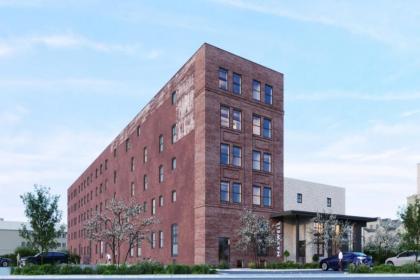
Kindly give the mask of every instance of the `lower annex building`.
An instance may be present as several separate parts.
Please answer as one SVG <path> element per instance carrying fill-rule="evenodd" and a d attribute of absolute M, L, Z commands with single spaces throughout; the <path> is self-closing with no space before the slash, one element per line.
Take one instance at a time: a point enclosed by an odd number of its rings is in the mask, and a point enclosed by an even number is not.
<path fill-rule="evenodd" d="M 223 261 L 235 266 L 245 264 L 249 259 L 234 248 L 242 208 L 251 208 L 260 215 L 271 217 L 283 211 L 283 74 L 270 69 L 208 44 L 203 44 L 195 53 L 68 189 L 68 249 L 80 255 L 83 263 L 104 263 L 110 249 L 102 244 L 88 240 L 84 234 L 83 225 L 96 211 L 102 212 L 113 196 L 124 200 L 134 199 L 147 206 L 147 215 L 155 215 L 160 221 L 151 237 L 152 243 L 144 242 L 132 250 L 128 261 L 132 263 L 148 258 L 165 263 L 202 264 L 217 264 Z M 282 253 L 270 252 L 267 260 L 280 258 Z"/>

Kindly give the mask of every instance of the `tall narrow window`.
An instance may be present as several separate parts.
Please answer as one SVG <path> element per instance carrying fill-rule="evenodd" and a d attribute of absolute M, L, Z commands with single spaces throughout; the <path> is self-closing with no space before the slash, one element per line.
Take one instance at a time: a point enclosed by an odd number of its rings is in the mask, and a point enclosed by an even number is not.
<path fill-rule="evenodd" d="M 302 203 L 303 201 L 303 197 L 302 193 L 297 193 L 297 203 Z"/>
<path fill-rule="evenodd" d="M 162 207 L 164 202 L 163 196 L 161 196 L 163 195 L 159 196 L 159 206 Z"/>
<path fill-rule="evenodd" d="M 229 182 L 223 182 L 223 180 L 220 184 L 220 201 L 223 202 L 229 202 Z"/>
<path fill-rule="evenodd" d="M 261 188 L 258 186 L 253 186 L 253 205 L 261 205 Z"/>
<path fill-rule="evenodd" d="M 176 92 L 175 90 L 173 93 L 172 91 L 171 98 L 171 102 L 173 106 L 175 104 L 177 99 Z"/>
<path fill-rule="evenodd" d="M 239 110 L 233 109 L 232 123 L 233 129 L 240 130 L 241 130 L 241 111 Z"/>
<path fill-rule="evenodd" d="M 228 70 L 227 70 L 223 68 L 219 68 L 219 88 L 225 90 L 229 89 L 228 88 L 227 78 L 228 74 Z"/>
<path fill-rule="evenodd" d="M 164 142 L 163 135 L 160 135 L 159 138 L 159 152 L 163 152 L 164 146 Z"/>
<path fill-rule="evenodd" d="M 272 128 L 271 119 L 265 118 L 264 117 L 263 124 L 263 137 L 267 138 L 271 138 L 272 136 Z"/>
<path fill-rule="evenodd" d="M 252 161 L 253 165 L 251 166 L 253 166 L 253 170 L 261 170 L 261 153 L 259 151 L 255 151 L 254 149 L 253 154 L 253 163 Z"/>
<path fill-rule="evenodd" d="M 233 73 L 233 93 L 237 94 L 241 94 L 241 75 L 236 73 Z"/>
<path fill-rule="evenodd" d="M 327 197 L 327 207 L 332 207 L 332 199 L 329 197 Z"/>
<path fill-rule="evenodd" d="M 135 183 L 133 182 L 131 182 L 130 189 L 131 196 L 134 197 L 135 195 Z"/>
<path fill-rule="evenodd" d="M 271 158 L 271 154 L 267 153 L 264 153 L 263 156 L 263 171 L 267 172 L 271 172 L 272 168 L 271 170 L 271 162 L 272 162 Z"/>
<path fill-rule="evenodd" d="M 172 144 L 174 144 L 176 142 L 177 138 L 177 130 L 176 125 L 175 123 L 172 127 Z"/>
<path fill-rule="evenodd" d="M 113 175 L 113 181 L 115 185 L 117 181 L 117 172 L 118 171 L 114 170 Z"/>
<path fill-rule="evenodd" d="M 175 170 L 176 168 L 176 158 L 174 158 L 176 157 L 172 158 L 172 165 L 171 163 L 172 170 Z"/>
<path fill-rule="evenodd" d="M 227 144 L 221 144 L 220 147 L 220 164 L 227 165 L 229 164 L 229 145 Z"/>
<path fill-rule="evenodd" d="M 261 83 L 259 81 L 255 80 L 253 80 L 252 87 L 252 95 L 254 100 L 260 101 L 261 97 Z"/>
<path fill-rule="evenodd" d="M 113 153 L 114 158 L 117 157 L 117 150 L 118 149 L 114 148 Z"/>
<path fill-rule="evenodd" d="M 108 167 L 108 159 L 106 159 L 105 162 L 104 167 L 106 171 Z"/>
<path fill-rule="evenodd" d="M 151 247 L 152 249 L 156 248 L 156 234 L 157 233 L 153 232 L 151 234 Z"/>
<path fill-rule="evenodd" d="M 159 168 L 159 183 L 162 183 L 164 180 L 164 169 L 162 165 L 160 165 Z"/>
<path fill-rule="evenodd" d="M 159 231 L 159 248 L 163 248 L 164 246 L 164 235 L 163 231 Z"/>
<path fill-rule="evenodd" d="M 179 233 L 178 226 L 177 224 L 172 224 L 171 227 L 171 256 L 176 257 L 174 256 L 178 256 L 179 249 L 178 246 L 178 237 Z"/>
<path fill-rule="evenodd" d="M 272 203 L 272 192 L 270 187 L 264 186 L 263 191 L 263 206 L 266 207 L 271 207 Z"/>
<path fill-rule="evenodd" d="M 241 167 L 242 159 L 241 151 L 241 147 L 235 146 L 233 146 L 232 151 L 232 165 L 236 166 L 237 167 Z"/>
<path fill-rule="evenodd" d="M 229 114 L 230 110 L 229 107 L 223 106 L 221 106 L 220 109 L 220 116 L 221 126 L 224 127 L 230 127 Z"/>
<path fill-rule="evenodd" d="M 147 190 L 148 188 L 148 179 L 147 175 L 144 175 L 143 180 L 143 184 L 144 190 Z"/>
<path fill-rule="evenodd" d="M 153 198 L 151 201 L 151 208 L 152 206 L 151 210 L 151 214 L 154 215 L 156 214 L 156 199 Z"/>
<path fill-rule="evenodd" d="M 233 183 L 232 186 L 232 202 L 237 203 L 241 203 L 241 184 L 239 183 Z"/>
<path fill-rule="evenodd" d="M 130 166 L 130 170 L 132 173 L 135 169 L 135 158 L 133 157 L 131 157 Z"/>
<path fill-rule="evenodd" d="M 172 202 L 176 202 L 177 198 L 177 196 L 176 191 L 172 191 L 172 195 L 171 196 Z"/>
<path fill-rule="evenodd" d="M 147 147 L 144 147 L 143 152 L 143 161 L 145 164 L 148 160 L 148 154 Z"/>
<path fill-rule="evenodd" d="M 261 118 L 259 116 L 255 115 L 253 115 L 253 134 L 256 135 L 260 136 L 261 134 Z"/>
<path fill-rule="evenodd" d="M 265 90 L 264 99 L 265 104 L 272 105 L 273 99 L 272 100 L 273 96 L 273 90 L 272 86 L 266 84 L 265 86 Z"/>
<path fill-rule="evenodd" d="M 139 258 L 142 254 L 142 250 L 141 248 L 142 242 L 140 238 L 137 240 L 137 255 Z"/>
<path fill-rule="evenodd" d="M 128 137 L 125 142 L 125 149 L 127 153 L 130 149 L 131 147 L 130 139 Z"/>
<path fill-rule="evenodd" d="M 140 132 L 141 132 L 140 126 L 137 126 L 136 132 L 137 136 L 140 136 Z"/>

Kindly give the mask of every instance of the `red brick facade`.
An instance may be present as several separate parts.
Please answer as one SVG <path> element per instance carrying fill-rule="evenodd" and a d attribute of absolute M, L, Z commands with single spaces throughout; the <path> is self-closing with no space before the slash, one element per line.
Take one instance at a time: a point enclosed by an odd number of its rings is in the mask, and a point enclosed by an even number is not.
<path fill-rule="evenodd" d="M 240 212 L 244 207 L 251 208 L 263 215 L 270 216 L 283 210 L 283 75 L 267 68 L 207 44 L 204 44 L 121 133 L 83 173 L 68 190 L 68 243 L 69 249 L 80 254 L 84 262 L 97 263 L 105 262 L 105 256 L 101 254 L 100 245 L 83 238 L 83 225 L 94 211 L 100 211 L 114 195 L 127 200 L 131 198 L 131 187 L 134 183 L 134 198 L 138 201 L 147 203 L 147 214 L 151 215 L 151 201 L 156 198 L 156 215 L 161 222 L 156 227 L 157 246 L 152 249 L 149 243 L 142 243 L 141 256 L 137 256 L 137 247 L 129 261 L 134 263 L 145 258 L 150 258 L 166 263 L 176 262 L 185 264 L 204 263 L 217 264 L 219 260 L 219 237 L 229 238 L 231 266 L 236 266 L 239 260 L 248 260 L 234 246 Z M 261 130 L 263 130 L 263 117 L 271 120 L 271 138 L 253 135 L 253 115 L 261 117 Z M 261 152 L 261 166 L 264 153 L 271 155 L 270 172 L 253 170 L 253 150 Z M 261 198 L 261 202 L 272 201 L 267 207 L 253 205 L 253 185 L 261 187 L 261 197 L 264 186 L 271 188 L 271 198 Z M 179 231 L 179 253 L 175 257 L 171 255 L 171 227 L 177 223 Z M 220 165 L 220 143 L 229 145 L 229 165 Z M 220 181 L 229 182 L 229 202 L 221 202 Z M 255 101 L 252 97 L 253 79 L 261 82 L 261 101 Z M 227 70 L 227 90 L 219 88 L 219 67 Z M 241 94 L 233 94 L 233 73 L 241 74 Z M 221 127 L 221 106 L 229 107 L 229 127 Z M 241 183 L 241 191 L 239 203 L 233 203 L 232 183 Z M 241 111 L 241 129 L 233 129 L 233 109 Z M 264 103 L 265 84 L 272 86 L 272 106 Z M 233 146 L 241 148 L 241 155 L 235 162 L 241 162 L 241 167 L 233 166 Z M 164 233 L 163 249 L 159 247 L 159 230 Z M 159 169 L 163 166 L 163 182 L 159 182 Z M 163 138 L 163 151 L 159 151 L 161 134 Z M 145 174 L 149 185 L 144 190 L 144 178 Z M 147 162 L 143 162 L 145 147 L 147 151 Z M 176 168 L 172 170 L 172 161 L 176 157 Z M 172 194 L 176 191 L 176 201 L 172 203 Z M 172 134 L 174 124 L 176 132 L 173 140 Z M 163 207 L 158 203 L 163 196 Z M 176 101 L 171 102 L 176 91 Z"/>

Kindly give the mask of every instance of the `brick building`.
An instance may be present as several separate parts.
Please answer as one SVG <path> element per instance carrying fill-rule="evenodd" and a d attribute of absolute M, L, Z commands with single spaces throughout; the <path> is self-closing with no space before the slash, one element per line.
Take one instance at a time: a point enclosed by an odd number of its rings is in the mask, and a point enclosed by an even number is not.
<path fill-rule="evenodd" d="M 283 74 L 205 43 L 185 64 L 68 189 L 68 245 L 70 250 L 79 254 L 86 263 L 105 263 L 106 248 L 83 237 L 83 224 L 96 211 L 101 211 L 114 195 L 127 200 L 133 198 L 142 203 L 147 203 L 147 215 L 156 215 L 160 221 L 151 239 L 156 240 L 155 247 L 145 241 L 128 259 L 133 263 L 147 257 L 166 263 L 174 262 L 189 264 L 229 262 L 234 266 L 248 260 L 234 246 L 240 213 L 244 207 L 252 208 L 260 214 L 270 217 L 283 211 Z M 281 257 L 281 249 L 276 254 L 272 251 L 272 258 Z"/>

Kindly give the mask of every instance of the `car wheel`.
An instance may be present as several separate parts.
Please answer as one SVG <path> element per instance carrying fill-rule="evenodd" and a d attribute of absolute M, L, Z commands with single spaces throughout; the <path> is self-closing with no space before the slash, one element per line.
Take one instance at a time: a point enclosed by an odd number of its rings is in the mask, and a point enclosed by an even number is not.
<path fill-rule="evenodd" d="M 325 262 L 321 264 L 321 267 L 323 271 L 327 271 L 329 268 L 327 263 Z"/>
<path fill-rule="evenodd" d="M 3 267 L 7 267 L 8 266 L 8 262 L 7 261 L 3 261 L 2 264 Z"/>
<path fill-rule="evenodd" d="M 389 261 L 385 264 L 394 266 L 394 263 L 391 261 Z"/>

